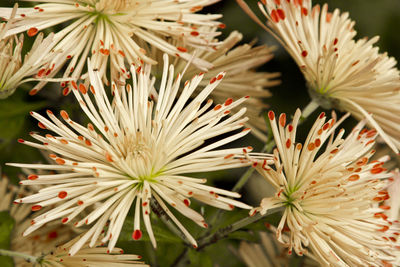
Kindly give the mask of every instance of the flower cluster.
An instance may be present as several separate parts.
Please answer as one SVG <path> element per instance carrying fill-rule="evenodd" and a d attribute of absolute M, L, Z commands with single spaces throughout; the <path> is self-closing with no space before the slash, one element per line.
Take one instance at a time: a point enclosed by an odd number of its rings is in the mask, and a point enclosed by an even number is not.
<path fill-rule="evenodd" d="M 400 72 L 396 67 L 397 62 L 376 47 L 379 37 L 356 39 L 355 23 L 346 12 L 328 10 L 328 4 L 312 6 L 312 0 L 261 0 L 258 5 L 268 23 L 261 22 L 243 0 L 235 0 L 245 12 L 280 43 L 294 60 L 303 74 L 312 100 L 302 113 L 299 108 L 290 119 L 284 112 L 278 117 L 265 109 L 283 104 L 271 97 L 275 86 L 281 84 L 279 72 L 267 72 L 263 65 L 272 60 L 276 47 L 242 42 L 247 36 L 235 30 L 225 35 L 219 32 L 227 26 L 220 21 L 222 15 L 213 13 L 211 5 L 221 6 L 229 1 L 207 0 L 26 0 L 26 7 L 0 8 L 0 130 L 0 156 L 6 159 L 5 171 L 10 174 L 21 169 L 26 174 L 16 186 L 6 178 L 0 179 L 0 224 L 5 236 L 10 236 L 9 249 L 0 248 L 0 256 L 14 256 L 16 266 L 145 266 L 145 264 L 182 266 L 189 262 L 196 265 L 201 256 L 202 265 L 215 260 L 206 246 L 216 243 L 215 250 L 227 245 L 249 266 L 288 266 L 300 257 L 301 266 L 394 266 L 400 264 L 400 190 L 400 181 L 398 152 L 400 148 Z M 302 142 L 299 127 L 318 107 L 348 112 L 338 121 L 334 110 L 330 120 L 321 112 Z M 40 151 L 43 158 L 20 153 L 15 140 L 25 125 L 36 121 L 39 129 L 18 142 Z M 59 116 L 48 109 L 31 111 L 32 121 L 20 114 L 28 108 L 17 105 L 38 101 L 33 107 L 53 106 L 60 110 Z M 44 101 L 54 99 L 44 86 L 53 80 L 64 96 L 52 104 Z M 253 189 L 249 183 L 243 188 L 254 169 L 267 181 Z M 350 114 L 359 122 L 347 135 L 339 126 Z M 238 250 L 218 240 L 228 237 L 243 239 Z M 249 167 L 230 191 L 230 183 L 241 174 L 236 168 Z M 29 94 L 22 91 L 7 99 L 23 83 Z M 257 191 L 261 202 L 255 195 L 241 199 L 241 192 L 248 195 Z M 230 259 L 224 259 L 214 265 L 231 265 Z M 134 254 L 125 254 L 116 246 L 126 249 Z M 232 211 L 235 207 L 249 211 Z M 263 150 L 254 153 L 253 146 Z M 248 138 L 250 132 L 257 138 Z"/>
<path fill-rule="evenodd" d="M 266 0 L 258 5 L 268 20 L 268 27 L 263 26 L 277 38 L 296 62 L 306 79 L 310 95 L 321 106 L 328 109 L 333 108 L 350 112 L 356 119 L 368 118 L 369 124 L 378 130 L 381 136 L 396 153 L 400 147 L 400 91 L 400 72 L 396 67 L 396 59 L 388 57 L 387 53 L 379 53 L 379 48 L 372 46 L 378 42 L 379 38 L 353 40 L 357 32 L 353 29 L 355 22 L 350 19 L 348 13 L 342 13 L 336 8 L 332 13 L 328 11 L 328 5 L 324 4 L 322 8 L 318 5 L 312 6 L 312 0 L 281 1 L 277 0 Z"/>

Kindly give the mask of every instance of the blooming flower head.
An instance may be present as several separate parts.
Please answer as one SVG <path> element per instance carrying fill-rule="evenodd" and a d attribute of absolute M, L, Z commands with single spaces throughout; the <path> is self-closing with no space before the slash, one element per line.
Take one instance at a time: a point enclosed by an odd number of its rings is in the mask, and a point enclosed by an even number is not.
<path fill-rule="evenodd" d="M 334 108 L 349 112 L 358 119 L 367 118 L 370 125 L 377 129 L 383 139 L 397 152 L 400 147 L 400 73 L 396 67 L 396 59 L 388 57 L 386 53 L 379 53 L 379 48 L 373 46 L 380 38 L 353 40 L 357 32 L 353 29 L 355 22 L 350 19 L 348 13 L 341 13 L 337 8 L 330 14 L 327 3 L 321 9 L 319 5 L 312 7 L 312 0 L 296 0 L 292 1 L 276 0 L 265 0 L 258 5 L 268 20 L 268 27 L 263 26 L 278 39 L 297 63 L 304 75 L 312 98 L 321 106 L 329 109 Z"/>
<path fill-rule="evenodd" d="M 69 225 L 65 225 L 58 221 L 54 221 L 48 224 L 44 227 L 35 232 L 35 234 L 27 237 L 22 236 L 23 231 L 31 224 L 32 218 L 32 212 L 29 206 L 21 205 L 13 205 L 12 202 L 17 197 L 22 197 L 32 193 L 26 189 L 11 184 L 6 176 L 3 176 L 0 181 L 0 198 L 1 200 L 0 211 L 8 211 L 11 217 L 15 220 L 15 224 L 11 235 L 10 250 L 38 257 L 50 252 L 52 250 L 58 245 L 69 241 L 74 238 L 77 234 L 76 230 Z M 32 263 L 28 263 L 24 259 L 16 257 L 14 260 L 17 266 L 24 267 L 32 266 Z"/>
<path fill-rule="evenodd" d="M 221 81 L 225 73 L 218 74 L 195 98 L 190 100 L 191 95 L 201 81 L 204 74 L 196 75 L 179 91 L 182 75 L 174 76 L 174 69 L 172 65 L 168 68 L 168 56 L 165 55 L 164 71 L 158 93 L 153 89 L 154 79 L 150 79 L 150 65 L 131 69 L 133 76 L 133 85 L 124 87 L 113 84 L 112 89 L 115 98 L 110 102 L 102 85 L 99 73 L 89 68 L 90 80 L 92 85 L 88 88 L 83 84 L 72 83 L 74 93 L 83 111 L 91 121 L 86 127 L 72 121 L 65 110 L 60 112 L 63 122 L 50 111 L 46 112 L 50 120 L 34 112 L 30 113 L 39 121 L 39 127 L 53 131 L 55 135 L 47 134 L 43 136 L 33 132 L 31 136 L 44 144 L 20 140 L 25 144 L 52 152 L 50 157 L 54 159 L 54 164 L 9 164 L 13 166 L 63 171 L 63 173 L 50 175 L 31 175 L 21 184 L 32 185 L 47 185 L 39 193 L 16 200 L 22 203 L 36 203 L 31 207 L 34 211 L 56 203 L 57 207 L 35 218 L 32 225 L 24 232 L 25 236 L 48 222 L 57 219 L 65 223 L 70 222 L 85 209 L 97 205 L 85 218 L 76 221 L 74 225 L 93 224 L 89 231 L 72 247 L 70 253 L 73 254 L 91 237 L 90 246 L 94 245 L 105 225 L 109 221 L 107 233 L 101 242 L 110 241 L 108 247 L 111 252 L 116 242 L 131 205 L 134 209 L 134 220 L 133 239 L 138 240 L 142 235 L 140 224 L 141 216 L 154 247 L 156 243 L 150 221 L 150 199 L 154 199 L 194 246 L 196 242 L 167 206 L 169 205 L 202 227 L 208 227 L 201 215 L 190 208 L 190 197 L 219 208 L 230 210 L 237 206 L 243 208 L 251 207 L 228 197 L 241 197 L 238 193 L 228 191 L 205 185 L 206 179 L 192 178 L 185 174 L 212 171 L 245 166 L 250 164 L 242 158 L 243 151 L 248 152 L 252 148 L 219 148 L 249 133 L 250 129 L 246 128 L 237 132 L 248 119 L 243 117 L 245 107 L 234 115 L 227 117 L 231 110 L 246 100 L 245 96 L 235 102 L 230 98 L 212 108 L 212 100 L 202 103 Z M 226 136 L 217 141 L 206 141 L 223 134 Z"/>
<path fill-rule="evenodd" d="M 213 64 L 213 68 L 207 71 L 199 85 L 198 92 L 208 85 L 209 81 L 218 75 L 219 72 L 226 71 L 226 75 L 220 84 L 211 94 L 212 99 L 217 102 L 221 102 L 230 97 L 237 99 L 247 95 L 250 97 L 244 104 L 247 109 L 247 115 L 249 118 L 248 126 L 252 128 L 252 134 L 256 136 L 262 141 L 266 141 L 266 125 L 265 120 L 262 114 L 267 105 L 262 101 L 267 97 L 271 96 L 271 92 L 265 89 L 277 85 L 281 82 L 275 79 L 280 75 L 279 73 L 257 72 L 254 70 L 266 63 L 273 58 L 272 47 L 262 46 L 255 47 L 251 44 L 236 45 L 242 40 L 242 34 L 234 30 L 225 40 L 220 42 L 211 35 L 204 39 L 208 44 L 208 50 L 201 47 L 193 47 L 188 49 L 189 53 L 195 56 Z M 183 80 L 189 79 L 199 72 L 199 68 L 191 63 L 184 73 Z M 185 61 L 179 58 L 175 60 L 174 65 L 178 71 L 183 71 L 187 65 Z M 217 32 L 217 27 L 202 27 L 197 30 L 207 32 Z M 154 47 L 151 52 L 161 59 L 163 52 Z M 162 66 L 153 69 L 158 73 L 162 73 Z M 176 46 L 182 46 L 184 43 L 175 43 Z"/>
<path fill-rule="evenodd" d="M 143 0 L 67 0 L 63 1 L 51 0 L 44 0 L 33 8 L 22 8 L 18 9 L 16 20 L 12 27 L 8 32 L 6 36 L 26 31 L 29 36 L 33 36 L 39 31 L 63 23 L 70 23 L 54 35 L 55 42 L 54 49 L 62 52 L 52 58 L 47 68 L 39 70 L 38 75 L 44 78 L 54 76 L 65 63 L 67 67 L 63 77 L 73 77 L 74 79 L 87 78 L 87 73 L 81 76 L 88 55 L 91 56 L 93 66 L 97 68 L 104 82 L 108 81 L 106 71 L 109 65 L 111 70 L 111 77 L 113 81 L 130 77 L 129 72 L 124 63 L 140 65 L 144 62 L 154 64 L 158 62 L 148 56 L 144 48 L 148 45 L 157 47 L 165 53 L 188 60 L 192 57 L 187 51 L 187 47 L 205 45 L 201 37 L 217 33 L 199 32 L 195 27 L 204 25 L 213 26 L 223 25 L 216 21 L 222 15 L 212 14 L 194 14 L 204 6 L 212 4 L 219 0 L 203 0 L 173 1 L 157 0 L 153 1 Z M 175 47 L 162 38 L 182 39 L 185 43 L 185 47 Z M 192 63 L 204 69 L 210 68 L 212 65 L 206 61 L 195 58 Z M 0 10 L 0 15 L 5 17 L 10 13 L 10 9 L 4 8 Z M 63 83 L 65 95 L 70 92 L 71 86 L 67 83 Z M 39 88 L 34 88 L 32 93 L 36 93 Z"/>
<path fill-rule="evenodd" d="M 281 114 L 278 120 L 272 111 L 268 113 L 277 148 L 274 152 L 274 168 L 259 163 L 256 168 L 277 191 L 273 197 L 263 199 L 260 206 L 254 210 L 263 214 L 272 208 L 282 207 L 284 211 L 277 229 L 277 238 L 301 256 L 310 250 L 318 262 L 324 266 L 380 266 L 386 263 L 393 262 L 397 227 L 389 221 L 384 213 L 389 207 L 382 202 L 390 197 L 386 189 L 390 175 L 382 166 L 386 158 L 368 164 L 369 158 L 375 153 L 371 149 L 377 134 L 375 130 L 362 129 L 366 120 L 361 121 L 346 138 L 342 138 L 345 130 L 341 129 L 335 138 L 333 134 L 338 125 L 333 118 L 327 121 L 324 112 L 320 115 L 312 127 L 304 144 L 296 143 L 296 129 L 301 113 L 298 109 L 291 124 L 286 125 L 286 114 Z M 288 230 L 290 238 L 286 243 L 282 238 L 282 232 L 284 228 Z"/>
<path fill-rule="evenodd" d="M 16 20 L 15 16 L 17 11 L 17 3 L 12 10 L 8 23 L 1 23 L 0 28 L 0 99 L 6 98 L 14 92 L 18 86 L 31 80 L 29 77 L 36 74 L 42 66 L 46 65 L 48 58 L 56 53 L 50 51 L 52 42 L 53 34 L 49 35 L 47 38 L 43 39 L 43 34 L 38 35 L 30 51 L 25 56 L 22 61 L 22 51 L 24 39 L 23 35 L 17 36 L 15 35 L 7 36 L 7 32 Z M 41 88 L 44 84 L 41 81 L 36 88 Z"/>
<path fill-rule="evenodd" d="M 129 266 L 146 267 L 150 266 L 139 261 L 142 257 L 137 255 L 127 254 L 122 254 L 124 253 L 122 249 L 116 248 L 110 251 L 105 247 L 99 247 L 101 243 L 97 243 L 95 247 L 90 247 L 88 242 L 74 255 L 69 254 L 68 252 L 71 247 L 80 238 L 79 236 L 63 245 L 56 248 L 50 253 L 40 259 L 40 266 L 45 267 L 59 266 L 68 267 L 82 267 L 89 266 L 98 267 L 107 265 L 110 266 Z"/>

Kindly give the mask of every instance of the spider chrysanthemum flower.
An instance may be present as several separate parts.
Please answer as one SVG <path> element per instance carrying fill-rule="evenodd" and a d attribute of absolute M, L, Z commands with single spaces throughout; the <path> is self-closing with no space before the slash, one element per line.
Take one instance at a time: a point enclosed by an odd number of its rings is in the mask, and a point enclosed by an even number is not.
<path fill-rule="evenodd" d="M 46 226 L 40 229 L 33 235 L 27 237 L 23 237 L 22 234 L 26 228 L 30 225 L 33 218 L 30 207 L 23 205 L 13 205 L 12 202 L 17 197 L 22 197 L 32 193 L 24 188 L 20 188 L 10 183 L 7 177 L 2 177 L 0 181 L 0 198 L 1 200 L 0 211 L 8 211 L 10 215 L 14 220 L 15 224 L 12 232 L 10 246 L 10 250 L 38 257 L 40 257 L 45 254 L 50 253 L 56 246 L 67 242 L 74 238 L 78 234 L 74 228 L 69 225 L 63 225 L 60 221 L 56 221 L 46 224 Z M 23 258 L 16 257 L 14 260 L 16 265 L 20 267 L 27 267 L 32 266 L 32 263 L 27 263 Z"/>
<path fill-rule="evenodd" d="M 247 125 L 252 128 L 252 134 L 256 136 L 262 141 L 266 141 L 265 133 L 267 129 L 264 117 L 262 113 L 267 106 L 263 100 L 271 95 L 267 88 L 280 84 L 280 80 L 275 79 L 281 74 L 255 71 L 255 69 L 265 64 L 273 58 L 273 48 L 266 46 L 254 46 L 250 44 L 237 45 L 243 38 L 241 33 L 234 31 L 224 40 L 220 42 L 210 35 L 208 39 L 203 39 L 207 42 L 210 49 L 206 50 L 202 48 L 191 48 L 187 51 L 195 56 L 213 64 L 213 68 L 206 72 L 203 79 L 199 85 L 198 92 L 200 92 L 219 72 L 226 71 L 226 75 L 221 83 L 210 95 L 214 101 L 221 102 L 230 97 L 237 100 L 245 95 L 251 96 L 244 104 L 247 109 L 246 115 L 250 118 Z M 189 79 L 199 72 L 199 68 L 194 65 L 190 65 L 184 73 L 183 80 Z M 175 68 L 179 71 L 183 71 L 187 65 L 185 61 L 181 59 L 176 59 L 174 63 Z M 155 54 L 157 58 L 161 59 L 163 53 L 159 49 L 153 48 L 150 54 Z M 216 32 L 217 28 L 203 27 L 198 29 L 199 31 L 212 32 Z M 157 68 L 153 68 L 153 72 L 162 73 L 162 65 Z M 176 41 L 172 43 L 176 46 L 182 46 L 183 44 Z"/>
<path fill-rule="evenodd" d="M 264 214 L 270 209 L 280 207 L 284 209 L 277 231 L 277 239 L 300 255 L 311 252 L 317 261 L 324 266 L 381 266 L 394 261 L 395 241 L 397 237 L 392 224 L 383 213 L 391 207 L 381 203 L 389 197 L 386 189 L 390 175 L 382 166 L 387 158 L 367 163 L 374 152 L 372 148 L 377 134 L 375 130 L 362 129 L 366 120 L 361 121 L 345 139 L 343 129 L 334 137 L 333 133 L 338 124 L 331 118 L 328 122 L 323 112 L 318 118 L 311 129 L 303 145 L 296 142 L 296 129 L 301 113 L 299 109 L 295 114 L 292 123 L 286 126 L 286 115 L 282 113 L 277 121 L 273 112 L 268 113 L 277 147 L 274 152 L 275 169 L 259 163 L 256 168 L 277 191 L 273 197 L 264 198 L 259 207 L 252 211 Z M 282 240 L 282 232 L 284 228 L 289 231 L 289 242 Z"/>
<path fill-rule="evenodd" d="M 222 15 L 214 14 L 194 14 L 204 6 L 212 4 L 219 0 L 205 0 L 173 1 L 157 0 L 153 1 L 143 0 L 136 1 L 132 0 L 67 0 L 63 1 L 51 0 L 44 0 L 33 8 L 19 8 L 15 22 L 6 35 L 10 35 L 26 31 L 30 37 L 34 35 L 39 31 L 63 23 L 68 23 L 63 29 L 55 33 L 54 38 L 56 44 L 53 49 L 63 51 L 51 59 L 47 68 L 40 69 L 39 73 L 43 78 L 51 77 L 57 73 L 63 65 L 68 63 L 63 77 L 71 77 L 75 79 L 86 78 L 87 74 L 81 75 L 85 65 L 87 56 L 91 57 L 93 66 L 98 69 L 104 83 L 108 81 L 106 71 L 109 64 L 112 81 L 129 77 L 128 70 L 124 63 L 140 65 L 144 62 L 154 64 L 158 62 L 145 54 L 147 45 L 156 47 L 168 54 L 188 60 L 193 57 L 187 52 L 187 47 L 205 45 L 201 37 L 216 33 L 197 31 L 195 27 L 204 25 L 213 26 L 223 25 L 216 21 Z M 184 40 L 185 46 L 176 47 L 165 41 L 164 37 Z M 211 68 L 211 64 L 195 57 L 191 62 L 203 69 Z M 11 9 L 4 8 L 0 10 L 0 16 L 7 17 Z M 72 88 L 68 84 L 64 82 L 65 94 Z M 49 72 L 48 70 L 53 64 L 57 66 Z M 31 92 L 35 93 L 39 88 L 35 88 Z"/>
<path fill-rule="evenodd" d="M 349 18 L 349 13 L 341 13 L 337 8 L 330 14 L 327 3 L 321 9 L 319 5 L 312 7 L 312 0 L 265 0 L 258 5 L 268 20 L 268 28 L 263 26 L 268 30 L 278 39 L 296 62 L 305 77 L 310 94 L 315 101 L 321 106 L 328 109 L 333 108 L 349 112 L 357 119 L 367 118 L 370 125 L 377 129 L 383 139 L 397 152 L 400 146 L 400 73 L 396 66 L 396 59 L 388 57 L 387 53 L 379 53 L 379 48 L 373 45 L 380 39 L 376 37 L 369 40 L 365 39 L 353 40 L 357 32 L 353 29 L 355 22 Z"/>
<path fill-rule="evenodd" d="M 114 247 L 130 207 L 134 207 L 134 229 L 132 237 L 136 240 L 141 238 L 140 222 L 142 217 L 147 231 L 154 246 L 156 245 L 150 222 L 150 201 L 152 197 L 195 247 L 197 243 L 166 205 L 168 204 L 184 215 L 203 227 L 208 227 L 201 215 L 190 208 L 190 197 L 219 208 L 230 210 L 235 206 L 243 208 L 251 207 L 228 197 L 241 197 L 238 193 L 228 191 L 205 185 L 206 179 L 191 178 L 184 174 L 211 171 L 246 166 L 250 163 L 240 156 L 252 148 L 219 148 L 249 133 L 249 128 L 239 130 L 247 120 L 243 115 L 246 109 L 242 108 L 236 115 L 228 116 L 230 110 L 245 101 L 246 96 L 234 102 L 231 98 L 212 108 L 212 100 L 202 103 L 221 81 L 225 74 L 220 72 L 194 99 L 190 100 L 191 95 L 203 78 L 203 74 L 197 75 L 185 83 L 184 89 L 179 90 L 182 75 L 174 76 L 174 69 L 172 65 L 168 68 L 168 57 L 165 56 L 163 77 L 157 94 L 153 88 L 154 80 L 150 79 L 150 64 L 144 68 L 131 69 L 133 76 L 133 86 L 121 87 L 112 84 L 114 99 L 109 101 L 98 74 L 89 68 L 90 80 L 92 84 L 88 89 L 82 83 L 78 86 L 73 82 L 73 92 L 83 111 L 91 121 L 86 128 L 70 119 L 66 111 L 61 111 L 61 116 L 65 122 L 60 121 L 51 111 L 46 112 L 50 120 L 34 112 L 32 116 L 39 120 L 39 126 L 54 132 L 55 136 L 47 133 L 45 137 L 32 132 L 32 136 L 44 144 L 39 144 L 22 140 L 25 144 L 53 152 L 50 156 L 54 159 L 55 164 L 9 164 L 14 166 L 35 169 L 63 170 L 62 174 L 29 176 L 22 184 L 41 184 L 47 186 L 38 193 L 18 200 L 22 203 L 35 203 L 31 210 L 39 210 L 44 207 L 58 202 L 57 207 L 35 218 L 32 226 L 25 231 L 25 236 L 48 222 L 57 219 L 66 223 L 71 221 L 86 208 L 96 203 L 93 212 L 75 223 L 77 227 L 86 224 L 94 224 L 90 229 L 70 250 L 73 255 L 90 237 L 92 246 L 109 220 L 108 229 L 103 242 L 110 241 L 108 246 L 110 250 Z M 218 137 L 222 134 L 226 135 L 218 141 L 207 142 L 211 138 Z M 157 101 L 149 100 L 149 96 Z"/>
<path fill-rule="evenodd" d="M 49 35 L 47 38 L 43 39 L 43 34 L 38 35 L 30 51 L 23 57 L 22 52 L 24 37 L 22 34 L 19 36 L 13 35 L 6 37 L 8 31 L 12 26 L 15 21 L 15 17 L 17 10 L 17 5 L 15 5 L 7 23 L 1 23 L 0 28 L 0 99 L 5 98 L 14 93 L 18 86 L 28 81 L 35 80 L 30 77 L 38 73 L 39 70 L 42 66 L 47 65 L 47 60 L 56 54 L 50 50 L 53 39 L 53 34 Z M 37 87 L 40 88 L 45 84 L 40 82 Z"/>
<path fill-rule="evenodd" d="M 137 255 L 129 254 L 123 254 L 123 249 L 115 248 L 110 251 L 105 247 L 98 247 L 101 245 L 99 241 L 95 247 L 90 247 L 88 242 L 74 255 L 67 253 L 70 249 L 77 241 L 80 237 L 79 236 L 63 245 L 58 247 L 40 259 L 40 266 L 45 267 L 59 266 L 62 267 L 79 267 L 94 266 L 92 267 L 111 266 L 121 267 L 125 266 L 142 267 L 150 266 L 139 260 L 143 257 Z"/>

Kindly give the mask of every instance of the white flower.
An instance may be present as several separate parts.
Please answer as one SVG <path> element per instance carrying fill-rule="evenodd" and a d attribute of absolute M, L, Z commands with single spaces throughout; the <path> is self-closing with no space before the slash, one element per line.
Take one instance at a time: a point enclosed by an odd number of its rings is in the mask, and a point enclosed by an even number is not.
<path fill-rule="evenodd" d="M 13 205 L 12 202 L 17 197 L 23 197 L 29 194 L 32 194 L 32 192 L 20 187 L 10 184 L 9 179 L 4 176 L 0 181 L 0 199 L 2 200 L 0 206 L 0 211 L 8 211 L 11 217 L 14 219 L 15 223 L 10 240 L 10 250 L 34 256 L 39 257 L 47 253 L 54 249 L 56 245 L 67 242 L 74 238 L 77 234 L 76 230 L 69 225 L 64 225 L 59 221 L 55 221 L 48 223 L 44 227 L 40 229 L 33 235 L 26 237 L 22 236 L 24 230 L 30 225 L 33 218 L 30 207 L 23 205 Z M 27 267 L 32 266 L 32 263 L 27 263 L 23 258 L 16 257 L 14 260 L 18 267 Z M 45 212 L 45 209 L 40 212 Z"/>
<path fill-rule="evenodd" d="M 373 46 L 380 38 L 353 40 L 357 32 L 353 29 L 355 22 L 350 19 L 348 13 L 341 13 L 337 8 L 331 14 L 326 3 L 321 10 L 319 5 L 312 7 L 312 0 L 295 0 L 291 1 L 277 0 L 264 0 L 264 5 L 259 2 L 259 7 L 268 20 L 268 27 L 263 26 L 278 39 L 297 63 L 304 75 L 312 98 L 324 108 L 335 108 L 349 112 L 359 120 L 366 117 L 370 125 L 377 129 L 381 136 L 396 153 L 400 147 L 400 73 L 396 67 L 396 59 L 388 57 L 386 53 L 379 53 L 379 48 Z"/>
<path fill-rule="evenodd" d="M 31 210 L 39 210 L 43 207 L 57 203 L 57 207 L 35 218 L 33 225 L 24 232 L 25 236 L 48 222 L 59 218 L 65 223 L 70 222 L 86 208 L 100 202 L 91 213 L 75 223 L 78 227 L 84 224 L 94 224 L 90 229 L 70 250 L 72 255 L 91 237 L 90 246 L 94 245 L 105 225 L 109 220 L 108 231 L 102 242 L 110 241 L 108 245 L 110 252 L 116 243 L 124 221 L 131 206 L 135 209 L 133 239 L 137 240 L 141 238 L 140 221 L 141 216 L 154 247 L 156 243 L 150 221 L 150 198 L 154 199 L 194 246 L 196 242 L 167 206 L 165 202 L 202 227 L 208 227 L 201 215 L 190 208 L 190 197 L 219 208 L 230 210 L 235 206 L 243 208 L 251 207 L 228 197 L 241 197 L 238 193 L 224 190 L 205 185 L 206 179 L 192 178 L 184 174 L 211 171 L 247 166 L 251 164 L 242 156 L 252 148 L 219 148 L 249 133 L 250 129 L 239 130 L 248 119 L 242 117 L 245 112 L 245 108 L 228 118 L 229 111 L 245 101 L 245 97 L 235 101 L 229 99 L 211 109 L 212 101 L 203 102 L 221 81 L 225 74 L 220 72 L 194 99 L 190 99 L 193 92 L 202 80 L 203 75 L 196 75 L 190 81 L 186 81 L 183 89 L 179 91 L 182 75 L 175 77 L 173 65 L 168 68 L 168 56 L 164 55 L 164 71 L 158 94 L 153 89 L 154 79 L 149 79 L 150 65 L 131 69 L 133 76 L 133 85 L 125 88 L 112 85 L 112 91 L 115 96 L 112 102 L 109 101 L 98 74 L 89 67 L 90 80 L 92 84 L 89 89 L 83 84 L 77 85 L 73 82 L 73 92 L 83 111 L 91 121 L 86 128 L 71 120 L 65 110 L 60 113 L 65 122 L 60 121 L 51 111 L 46 112 L 50 120 L 34 112 L 30 113 L 39 121 L 39 127 L 55 132 L 55 136 L 47 133 L 44 137 L 33 132 L 31 136 L 44 144 L 40 144 L 21 140 L 25 144 L 52 152 L 51 156 L 56 164 L 8 164 L 13 166 L 37 169 L 59 170 L 65 173 L 50 175 L 31 175 L 23 184 L 41 184 L 47 186 L 38 193 L 18 200 L 22 203 L 35 203 Z M 218 137 L 222 134 L 226 135 L 219 140 L 209 142 L 210 138 Z M 150 101 L 149 96 L 157 101 Z"/>
<path fill-rule="evenodd" d="M 115 248 L 110 251 L 105 247 L 98 247 L 102 244 L 97 243 L 95 247 L 90 247 L 88 242 L 74 255 L 69 254 L 68 251 L 75 242 L 81 237 L 79 236 L 63 245 L 58 247 L 51 252 L 40 259 L 40 266 L 45 267 L 51 267 L 55 266 L 66 267 L 82 267 L 91 266 L 95 267 L 106 266 L 119 266 L 117 267 L 130 266 L 145 267 L 149 265 L 137 260 L 141 259 L 141 256 L 130 254 L 124 254 L 123 249 Z"/>
<path fill-rule="evenodd" d="M 52 77 L 59 71 L 63 65 L 67 64 L 63 77 L 71 77 L 75 79 L 88 78 L 87 73 L 81 76 L 87 56 L 91 57 L 93 66 L 98 69 L 103 81 L 108 83 L 106 71 L 110 65 L 112 81 L 129 78 L 130 74 L 124 63 L 140 65 L 144 62 L 154 64 L 158 62 L 146 55 L 145 49 L 148 45 L 156 47 L 168 54 L 189 60 L 192 56 L 186 52 L 188 47 L 205 45 L 201 37 L 216 33 L 202 32 L 194 29 L 199 25 L 217 26 L 222 24 L 216 21 L 222 15 L 214 14 L 194 14 L 203 7 L 214 3 L 219 0 L 187 0 L 183 1 L 147 0 L 62 0 L 44 0 L 33 8 L 19 8 L 16 19 L 6 36 L 26 31 L 30 37 L 42 30 L 62 23 L 66 23 L 63 29 L 54 34 L 55 45 L 53 49 L 60 52 L 49 61 L 49 69 L 54 65 L 57 66 L 49 72 L 46 68 L 40 69 L 38 75 L 43 78 Z M 183 40 L 186 47 L 176 47 L 165 41 L 163 37 Z M 211 68 L 212 64 L 194 57 L 193 63 L 203 69 Z M 0 16 L 6 17 L 12 11 L 8 8 L 0 8 Z M 72 88 L 68 83 L 62 83 L 66 94 Z M 38 88 L 34 88 L 32 93 L 37 92 Z"/>
<path fill-rule="evenodd" d="M 195 47 L 188 49 L 188 52 L 204 60 L 213 64 L 213 68 L 207 71 L 199 85 L 198 92 L 200 92 L 219 72 L 226 71 L 226 75 L 221 83 L 211 94 L 212 99 L 217 102 L 221 102 L 230 97 L 234 99 L 240 98 L 247 95 L 251 97 L 243 105 L 248 109 L 246 114 L 249 118 L 248 126 L 252 128 L 252 134 L 256 136 L 263 141 L 267 140 L 265 133 L 267 131 L 265 119 L 262 113 L 267 106 L 263 100 L 272 95 L 266 88 L 280 84 L 280 81 L 275 79 L 280 75 L 279 73 L 257 72 L 254 70 L 263 65 L 273 58 L 273 48 L 265 46 L 259 46 L 255 47 L 251 44 L 236 45 L 242 40 L 242 34 L 234 30 L 225 40 L 220 42 L 211 35 L 203 40 L 209 44 L 207 50 L 202 47 Z M 184 73 L 183 80 L 189 79 L 199 72 L 199 68 L 191 63 Z M 186 68 L 187 64 L 184 60 L 178 59 L 173 63 L 177 71 L 182 71 Z M 212 32 L 216 33 L 217 28 L 206 27 L 202 27 L 197 29 L 203 32 Z M 157 58 L 161 58 L 162 53 L 159 49 L 152 47 L 151 53 L 156 54 Z M 160 64 L 158 68 L 153 68 L 152 72 L 162 73 L 162 67 Z M 175 43 L 175 45 L 182 47 L 183 43 Z"/>
<path fill-rule="evenodd" d="M 300 256 L 307 253 L 309 249 L 322 266 L 378 266 L 393 262 L 397 227 L 388 220 L 384 213 L 390 207 L 381 203 L 389 197 L 386 188 L 390 174 L 382 166 L 387 157 L 375 162 L 367 162 L 374 153 L 372 149 L 377 131 L 362 129 L 366 120 L 361 121 L 344 140 L 344 129 L 341 129 L 335 138 L 333 134 L 339 123 L 332 119 L 327 122 L 324 112 L 320 115 L 312 127 L 303 145 L 296 142 L 296 130 L 301 113 L 298 109 L 291 124 L 286 125 L 286 114 L 281 114 L 279 118 L 279 126 L 273 112 L 268 112 L 277 148 L 274 152 L 275 169 L 263 164 L 258 164 L 256 168 L 275 189 L 277 193 L 272 197 L 263 199 L 260 207 L 254 210 L 264 214 L 270 209 L 280 207 L 284 209 L 277 231 L 277 238 Z M 285 226 L 289 229 L 290 240 L 286 243 L 282 238 L 282 231 Z"/>
<path fill-rule="evenodd" d="M 23 83 L 36 79 L 26 78 L 38 73 L 41 68 L 46 65 L 50 57 L 56 55 L 51 49 L 53 38 L 53 34 L 50 34 L 47 38 L 43 39 L 43 34 L 38 35 L 30 51 L 26 54 L 22 61 L 22 51 L 24 39 L 22 34 L 18 37 L 13 35 L 6 37 L 9 29 L 16 20 L 15 16 L 17 11 L 17 3 L 12 10 L 11 8 L 11 14 L 8 22 L 0 24 L 0 99 L 6 98 L 14 92 L 18 86 Z M 40 88 L 45 84 L 41 81 L 36 88 Z"/>

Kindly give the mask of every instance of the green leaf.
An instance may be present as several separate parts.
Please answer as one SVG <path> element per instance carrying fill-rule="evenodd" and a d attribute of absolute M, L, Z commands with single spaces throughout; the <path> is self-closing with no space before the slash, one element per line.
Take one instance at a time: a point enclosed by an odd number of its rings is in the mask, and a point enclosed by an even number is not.
<path fill-rule="evenodd" d="M 0 101 L 0 139 L 2 139 L 3 146 L 8 142 L 12 139 L 19 134 L 23 126 L 30 111 L 39 109 L 45 106 L 47 104 L 44 102 L 39 102 L 29 103 L 22 100 L 20 95 L 16 95 Z"/>
<path fill-rule="evenodd" d="M 209 254 L 210 253 L 202 253 L 192 249 L 190 249 L 188 254 L 190 262 L 190 265 L 188 266 L 197 267 L 206 267 L 213 266 L 213 262 Z"/>
<path fill-rule="evenodd" d="M 1 212 L 0 213 L 0 248 L 3 249 L 10 249 L 10 239 L 13 228 L 15 223 L 13 218 L 9 215 L 8 211 L 3 211 Z M 4 256 L 0 256 L 0 266 L 5 267 L 10 267 L 14 266 L 13 259 L 10 257 Z"/>

